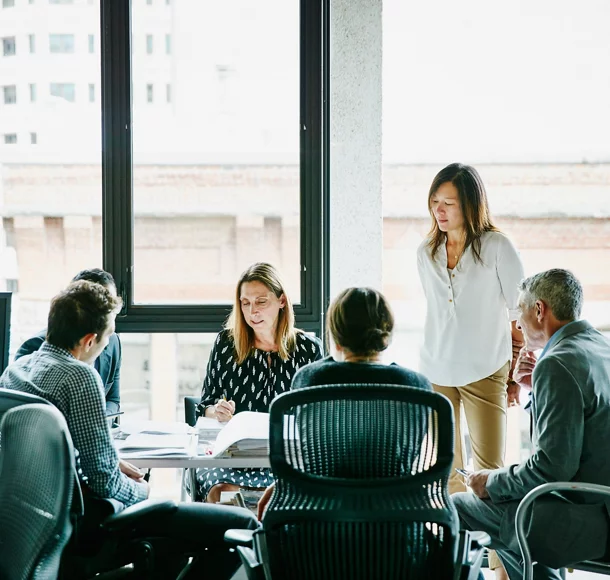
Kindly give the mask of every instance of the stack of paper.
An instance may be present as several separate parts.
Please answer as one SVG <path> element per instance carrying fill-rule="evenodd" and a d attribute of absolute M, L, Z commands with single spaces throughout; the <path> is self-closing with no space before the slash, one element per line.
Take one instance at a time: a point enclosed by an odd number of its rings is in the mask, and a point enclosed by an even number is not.
<path fill-rule="evenodd" d="M 266 456 L 268 452 L 269 422 L 269 414 L 245 411 L 235 415 L 218 434 L 212 450 L 212 456 L 255 457 Z"/>
<path fill-rule="evenodd" d="M 191 435 L 185 434 L 158 434 L 140 432 L 128 436 L 125 440 L 116 442 L 117 448 L 122 458 L 173 456 L 189 456 L 192 454 L 191 449 Z"/>
<path fill-rule="evenodd" d="M 226 423 L 222 423 L 215 419 L 204 417 L 199 417 L 196 424 L 195 428 L 198 434 L 198 438 L 199 444 L 213 442 L 217 439 L 218 434 L 226 425 Z"/>

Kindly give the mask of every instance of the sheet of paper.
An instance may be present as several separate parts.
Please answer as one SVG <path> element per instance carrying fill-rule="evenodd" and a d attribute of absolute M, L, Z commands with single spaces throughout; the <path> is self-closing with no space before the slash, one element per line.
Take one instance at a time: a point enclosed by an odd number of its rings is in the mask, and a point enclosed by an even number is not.
<path fill-rule="evenodd" d="M 131 434 L 143 433 L 154 434 L 185 434 L 191 432 L 192 428 L 188 424 L 179 422 L 168 422 L 141 420 L 134 420 L 122 419 L 121 421 L 120 428 L 121 432 Z"/>
<path fill-rule="evenodd" d="M 121 452 L 120 456 L 122 459 L 126 459 L 157 457 L 190 457 L 191 453 L 187 449 L 181 448 L 168 448 L 164 449 L 154 449 L 125 452 Z"/>

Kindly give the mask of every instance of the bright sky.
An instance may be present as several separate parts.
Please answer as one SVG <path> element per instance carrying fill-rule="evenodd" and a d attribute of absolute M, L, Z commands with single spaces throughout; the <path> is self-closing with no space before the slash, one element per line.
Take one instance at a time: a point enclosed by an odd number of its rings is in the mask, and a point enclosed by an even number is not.
<path fill-rule="evenodd" d="M 466 162 L 521 162 L 610 161 L 610 37 L 607 28 L 610 18 L 610 2 L 606 0 L 384 0 L 384 102 L 384 163 L 448 162 L 459 160 Z"/>

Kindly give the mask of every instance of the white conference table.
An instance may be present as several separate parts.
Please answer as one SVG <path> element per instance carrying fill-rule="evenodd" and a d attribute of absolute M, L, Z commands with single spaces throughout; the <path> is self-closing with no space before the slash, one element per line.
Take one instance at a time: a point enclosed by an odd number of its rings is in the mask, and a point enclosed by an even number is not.
<path fill-rule="evenodd" d="M 142 468 L 176 468 L 180 469 L 213 468 L 266 468 L 270 466 L 269 460 L 269 456 L 259 457 L 217 457 L 197 455 L 192 456 L 148 457 L 143 455 L 136 457 L 131 456 L 124 459 L 137 467 Z"/>
<path fill-rule="evenodd" d="M 195 486 L 196 468 L 268 468 L 270 464 L 268 455 L 264 456 L 243 456 L 239 457 L 217 456 L 198 454 L 197 435 L 193 430 L 191 434 L 192 441 L 190 455 L 161 456 L 153 454 L 147 456 L 144 451 L 135 455 L 131 453 L 122 454 L 119 445 L 117 450 L 120 458 L 124 459 L 130 463 L 141 469 L 182 469 L 181 496 L 182 501 L 189 499 L 186 491 L 185 480 L 188 474 L 191 484 Z M 150 428 L 163 428 L 162 424 L 150 421 L 137 421 L 133 430 L 126 427 L 127 433 L 134 433 L 140 430 Z M 174 432 L 184 432 L 184 428 L 191 430 L 184 424 L 166 424 L 171 432 L 173 426 Z"/>

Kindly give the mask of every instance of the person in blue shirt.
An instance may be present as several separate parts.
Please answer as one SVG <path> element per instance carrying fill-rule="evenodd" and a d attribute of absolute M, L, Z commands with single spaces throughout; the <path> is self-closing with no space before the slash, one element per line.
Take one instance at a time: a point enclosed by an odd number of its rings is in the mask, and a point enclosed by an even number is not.
<path fill-rule="evenodd" d="M 150 487 L 139 469 L 118 457 L 106 417 L 101 378 L 91 365 L 107 345 L 114 332 L 116 315 L 121 306 L 121 299 L 104 286 L 83 279 L 71 284 L 51 301 L 46 339 L 38 350 L 10 364 L 0 377 L 0 389 L 10 389 L 42 397 L 52 404 L 64 415 L 80 464 L 78 472 L 85 502 L 84 518 L 93 518 L 90 524 L 79 526 L 79 533 L 95 527 L 95 510 L 88 510 L 95 500 L 108 499 L 127 507 L 141 502 L 149 496 Z M 134 537 L 158 538 L 162 556 L 155 559 L 152 578 L 159 580 L 178 577 L 192 556 L 187 578 L 231 578 L 239 566 L 239 558 L 224 541 L 225 530 L 234 528 L 255 529 L 258 523 L 247 509 L 206 504 L 182 503 L 174 510 L 148 516 L 144 513 L 132 512 Z M 93 548 L 114 550 L 112 537 L 87 535 L 79 540 Z"/>
<path fill-rule="evenodd" d="M 109 337 L 108 344 L 94 361 L 94 367 L 101 377 L 105 395 L 105 406 L 107 415 L 117 414 L 120 410 L 120 377 L 122 354 L 121 343 L 118 334 L 114 333 Z M 110 273 L 98 268 L 81 270 L 72 280 L 72 282 L 83 280 L 100 284 L 109 290 L 112 295 L 117 296 L 117 290 L 114 278 Z M 39 350 L 45 340 L 47 332 L 46 328 L 38 334 L 25 341 L 18 350 L 15 356 L 15 360 Z"/>

